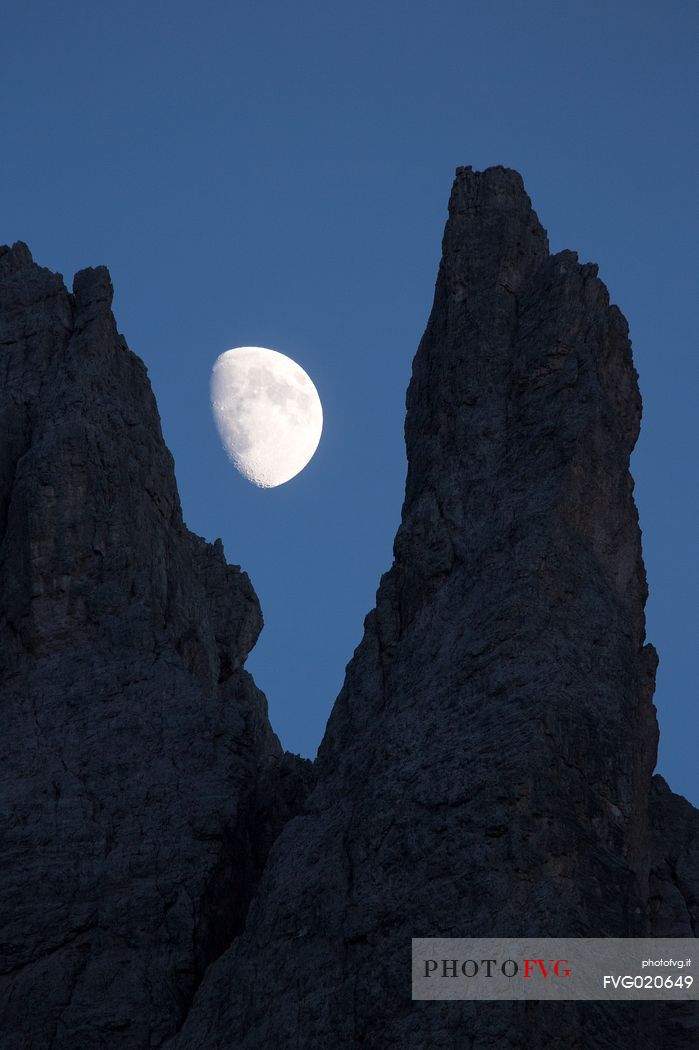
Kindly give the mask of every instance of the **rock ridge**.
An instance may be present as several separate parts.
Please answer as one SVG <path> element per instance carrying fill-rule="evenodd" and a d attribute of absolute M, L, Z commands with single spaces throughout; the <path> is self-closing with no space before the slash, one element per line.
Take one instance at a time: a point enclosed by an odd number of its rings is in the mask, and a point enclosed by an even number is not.
<path fill-rule="evenodd" d="M 268 1050 L 422 1050 L 429 1046 L 477 1050 L 690 1050 L 699 1040 L 697 1004 L 412 1002 L 409 945 L 413 936 L 696 936 L 699 928 L 699 812 L 654 773 L 658 731 L 652 702 L 657 655 L 645 636 L 646 581 L 629 461 L 640 427 L 641 403 L 626 322 L 592 265 L 570 251 L 552 253 L 519 174 L 505 167 L 456 169 L 430 320 L 417 352 L 406 400 L 407 479 L 392 566 L 382 579 L 314 765 L 284 753 L 268 722 L 265 699 L 243 667 L 263 620 L 246 573 L 184 527 L 173 471 L 144 367 L 115 329 L 107 270 L 81 270 L 69 295 L 60 277 L 35 265 L 25 245 L 0 249 L 0 666 L 5 724 L 0 779 L 3 837 L 0 1026 L 3 1050 Z"/>
<path fill-rule="evenodd" d="M 259 604 L 246 573 L 226 562 L 221 542 L 207 543 L 184 527 L 173 469 L 144 365 L 118 333 L 111 311 L 112 285 L 104 266 L 78 272 L 70 295 L 60 276 L 34 264 L 26 244 L 0 248 L 0 596 L 0 663 L 3 715 L 0 774 L 2 825 L 0 1027 L 3 1050 L 158 1046 L 180 1026 L 202 973 L 238 933 L 272 839 L 297 804 L 309 764 L 285 755 L 268 722 L 266 700 L 242 666 L 263 625 Z"/>
<path fill-rule="evenodd" d="M 641 403 L 625 320 L 591 264 L 580 264 L 574 252 L 549 253 L 547 238 L 516 171 L 459 169 L 453 185 L 431 317 L 417 352 L 407 396 L 405 498 L 391 569 L 383 577 L 317 756 L 317 783 L 300 815 L 285 827 L 272 849 L 243 934 L 208 972 L 173 1050 L 281 1047 L 421 1050 L 427 1046 L 486 1048 L 689 1047 L 696 1035 L 695 1007 L 674 1013 L 632 1004 L 420 1003 L 410 999 L 410 943 L 413 936 L 630 936 L 671 931 L 691 936 L 696 906 L 697 811 L 652 780 L 658 732 L 652 698 L 657 656 L 645 637 L 644 608 L 647 592 L 629 461 L 639 430 Z"/>

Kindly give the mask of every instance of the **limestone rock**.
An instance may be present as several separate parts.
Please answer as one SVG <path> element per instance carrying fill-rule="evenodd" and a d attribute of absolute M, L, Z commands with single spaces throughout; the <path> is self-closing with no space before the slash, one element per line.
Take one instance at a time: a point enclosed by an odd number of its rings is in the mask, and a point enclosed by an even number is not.
<path fill-rule="evenodd" d="M 666 1014 L 634 1004 L 419 1003 L 410 998 L 410 948 L 412 936 L 630 936 L 655 933 L 689 930 L 688 910 L 696 906 L 697 812 L 660 794 L 660 807 L 682 810 L 681 844 L 662 818 L 660 840 L 649 824 L 649 802 L 657 739 L 653 694 L 656 655 L 644 636 L 646 582 L 628 461 L 639 431 L 641 404 L 625 320 L 591 266 L 569 251 L 552 254 L 517 173 L 496 167 L 479 174 L 463 167 L 454 181 L 432 314 L 415 359 L 407 400 L 408 476 L 392 569 L 384 576 L 318 754 L 316 788 L 273 847 L 243 934 L 208 970 L 174 1050 L 449 1048 L 668 1048 Z"/>
<path fill-rule="evenodd" d="M 257 598 L 245 573 L 226 563 L 220 540 L 211 546 L 184 527 L 173 472 L 144 366 L 118 335 L 110 308 L 113 288 L 104 267 L 78 273 L 71 296 L 59 276 L 34 264 L 24 244 L 0 249 L 0 663 L 2 677 L 0 935 L 0 1044 L 4 1050 L 156 1047 L 177 1030 L 204 969 L 238 932 L 270 842 L 294 807 L 298 784 L 285 796 L 279 769 L 293 782 L 294 758 L 284 756 L 267 720 L 266 701 L 242 666 L 263 625 Z M 280 794 L 269 800 L 272 782 Z"/>
<path fill-rule="evenodd" d="M 34 265 L 24 245 L 0 250 L 0 667 L 2 678 L 0 1025 L 2 1050 L 427 1050 L 691 1050 L 699 1036 L 696 1004 L 411 1002 L 410 945 L 412 936 L 696 936 L 699 913 L 699 813 L 656 776 L 655 652 L 645 639 L 646 584 L 629 462 L 642 412 L 626 323 L 592 266 L 568 251 L 553 254 L 517 173 L 502 168 L 462 169 L 454 181 L 432 314 L 415 360 L 407 401 L 408 477 L 392 567 L 383 577 L 314 766 L 283 753 L 267 721 L 266 701 L 242 666 L 262 625 L 257 600 L 246 575 L 183 525 L 172 468 L 143 366 L 115 331 L 107 271 L 82 271 L 70 296 L 59 277 Z"/>

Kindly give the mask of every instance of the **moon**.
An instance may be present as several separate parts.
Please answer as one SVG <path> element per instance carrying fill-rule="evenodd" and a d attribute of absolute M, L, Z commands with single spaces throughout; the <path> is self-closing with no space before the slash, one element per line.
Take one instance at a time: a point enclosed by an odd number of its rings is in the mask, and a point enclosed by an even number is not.
<path fill-rule="evenodd" d="M 249 481 L 261 488 L 272 488 L 284 484 L 304 469 L 316 451 L 322 433 L 323 417 L 321 401 L 313 383 L 305 371 L 292 359 L 276 351 L 260 347 L 238 347 L 222 353 L 213 365 L 210 387 L 213 416 L 225 450 L 238 471 Z"/>

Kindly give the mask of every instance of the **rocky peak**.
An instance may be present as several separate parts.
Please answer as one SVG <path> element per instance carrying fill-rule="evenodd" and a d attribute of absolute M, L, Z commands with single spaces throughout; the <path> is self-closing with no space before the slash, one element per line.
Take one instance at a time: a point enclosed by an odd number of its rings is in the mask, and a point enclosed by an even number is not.
<path fill-rule="evenodd" d="M 0 1013 L 3 1048 L 151 1047 L 176 1031 L 203 970 L 238 932 L 271 840 L 294 807 L 306 766 L 283 754 L 267 720 L 266 701 L 242 666 L 263 625 L 258 600 L 246 575 L 226 562 L 220 540 L 211 546 L 183 525 L 171 457 L 163 442 L 158 414 L 144 365 L 127 347 L 111 314 L 112 285 L 104 266 L 78 272 L 70 295 L 59 276 L 34 264 L 25 244 L 0 249 L 0 653 L 3 723 L 0 793 L 5 831 L 0 897 L 4 916 Z"/>
<path fill-rule="evenodd" d="M 644 637 L 646 584 L 628 460 L 638 434 L 641 406 L 626 323 L 592 266 L 568 250 L 553 255 L 517 172 L 459 168 L 453 186 L 433 307 L 407 390 L 407 490 L 393 556 L 329 720 L 315 769 L 282 752 L 267 720 L 265 700 L 242 667 L 262 621 L 246 575 L 185 527 L 146 371 L 115 330 L 108 273 L 102 268 L 79 273 L 70 296 L 59 277 L 33 265 L 25 245 L 0 250 L 0 653 L 4 726 L 0 791 L 7 832 L 0 891 L 4 923 L 0 1013 L 5 1049 L 231 1050 L 468 1047 L 689 1050 L 699 1038 L 696 1004 L 544 1003 L 412 1002 L 409 953 L 413 936 L 695 936 L 699 919 L 699 813 L 652 774 L 658 741 L 652 694 L 657 656 Z"/>
<path fill-rule="evenodd" d="M 319 751 L 317 788 L 274 845 L 244 932 L 204 981 L 176 1045 L 177 1050 L 303 1046 L 305 1050 L 469 1045 L 473 1047 L 636 1046 L 643 1026 L 647 1046 L 664 1046 L 664 1018 L 592 1004 L 559 1004 L 555 1010 L 522 1012 L 520 1004 L 414 1003 L 410 999 L 410 943 L 413 936 L 635 936 L 650 931 L 650 870 L 657 892 L 671 894 L 667 867 L 655 868 L 657 853 L 649 817 L 657 732 L 652 698 L 656 654 L 644 637 L 645 576 L 628 460 L 638 433 L 641 405 L 626 326 L 592 264 L 581 265 L 572 251 L 549 255 L 546 237 L 517 173 L 496 167 L 481 173 L 460 168 L 452 192 L 432 311 L 415 359 L 407 400 L 408 482 L 392 568 L 383 578 Z M 687 900 L 674 884 L 668 908 L 688 916 Z M 685 813 L 683 858 L 698 827 Z"/>

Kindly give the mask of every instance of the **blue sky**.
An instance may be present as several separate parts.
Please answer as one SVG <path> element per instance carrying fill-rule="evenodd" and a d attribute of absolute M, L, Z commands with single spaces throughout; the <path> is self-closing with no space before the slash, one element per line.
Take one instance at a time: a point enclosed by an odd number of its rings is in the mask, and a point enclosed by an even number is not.
<path fill-rule="evenodd" d="M 208 538 L 222 537 L 228 558 L 250 572 L 267 624 L 248 665 L 268 696 L 273 725 L 287 748 L 313 756 L 383 570 L 389 567 L 406 474 L 403 441 L 404 398 L 411 362 L 429 313 L 454 167 L 502 164 L 519 169 L 555 250 L 571 248 L 594 262 L 629 321 L 644 400 L 643 431 L 633 462 L 650 588 L 648 635 L 660 652 L 657 701 L 662 735 L 659 767 L 674 788 L 699 803 L 698 718 L 694 653 L 697 639 L 696 353 L 695 349 L 697 126 L 693 57 L 699 10 L 692 2 L 402 2 L 141 2 L 56 4 L 26 0 L 4 11 L 0 50 L 0 241 L 27 240 L 38 262 L 67 276 L 85 265 L 108 264 L 116 288 L 115 309 L 120 328 L 148 367 L 176 468 L 186 522 Z M 296 359 L 314 379 L 324 405 L 325 429 L 318 453 L 306 471 L 278 490 L 256 490 L 235 473 L 221 449 L 208 404 L 209 371 L 219 352 L 243 344 L 270 346 Z"/>

